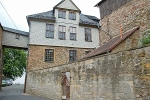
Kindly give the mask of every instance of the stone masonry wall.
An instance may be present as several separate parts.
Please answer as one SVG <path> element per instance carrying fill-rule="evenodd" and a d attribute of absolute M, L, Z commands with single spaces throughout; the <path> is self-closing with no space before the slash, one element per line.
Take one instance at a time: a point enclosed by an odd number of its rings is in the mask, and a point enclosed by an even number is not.
<path fill-rule="evenodd" d="M 69 63 L 69 50 L 77 50 L 77 60 L 81 58 L 81 57 L 85 55 L 85 51 L 92 50 L 90 49 L 85 49 L 77 48 L 61 47 L 44 46 L 39 46 L 31 45 L 29 47 L 28 53 L 29 51 L 28 58 L 28 67 L 27 67 L 28 69 L 26 70 L 30 71 L 33 70 L 37 70 L 47 68 L 56 66 L 61 65 L 67 63 Z M 45 49 L 53 49 L 54 51 L 54 62 L 50 63 L 51 62 L 45 62 Z"/>
<path fill-rule="evenodd" d="M 116 53 L 108 54 L 95 57 L 83 60 L 73 63 L 63 65 L 51 68 L 49 68 L 42 70 L 30 71 L 28 72 L 26 93 L 50 98 L 54 100 L 61 100 L 62 92 L 61 88 L 62 88 L 61 84 L 62 72 L 70 72 L 71 74 L 70 100 L 149 100 L 150 96 L 150 46 L 146 47 L 132 50 L 128 51 L 124 51 Z"/>
<path fill-rule="evenodd" d="M 101 20 L 101 28 L 100 35 L 101 41 L 99 41 L 103 44 L 109 40 L 110 39 L 110 35 L 109 37 L 108 32 L 112 37 L 116 36 L 120 34 L 120 26 L 122 26 L 123 32 L 127 32 L 126 31 L 131 29 L 136 26 L 140 26 L 140 30 L 141 36 L 140 35 L 141 39 L 143 34 L 142 34 L 145 30 L 150 29 L 150 1 L 148 0 L 132 0 L 132 1 L 123 6 L 119 8 L 115 11 L 110 14 L 111 15 L 106 16 L 102 19 Z"/>

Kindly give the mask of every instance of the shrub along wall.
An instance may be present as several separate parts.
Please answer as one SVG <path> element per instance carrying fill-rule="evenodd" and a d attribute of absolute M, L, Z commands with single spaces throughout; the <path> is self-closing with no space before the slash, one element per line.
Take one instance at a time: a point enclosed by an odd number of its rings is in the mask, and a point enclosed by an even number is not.
<path fill-rule="evenodd" d="M 116 53 L 103 55 L 87 59 L 73 63 L 68 64 L 51 68 L 47 68 L 47 69 L 28 72 L 26 93 L 32 94 L 36 95 L 50 98 L 56 100 L 61 100 L 62 94 L 62 88 L 61 84 L 62 78 L 62 72 L 70 72 L 71 74 L 70 98 L 70 100 L 149 100 L 150 96 L 150 47 L 143 47 L 145 48 L 141 48 L 128 51 L 124 51 Z"/>

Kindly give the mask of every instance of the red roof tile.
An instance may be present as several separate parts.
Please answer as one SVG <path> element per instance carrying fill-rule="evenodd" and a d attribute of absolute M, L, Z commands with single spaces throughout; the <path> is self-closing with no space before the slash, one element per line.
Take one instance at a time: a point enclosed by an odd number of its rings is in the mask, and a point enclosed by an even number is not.
<path fill-rule="evenodd" d="M 122 35 L 122 38 L 120 38 L 120 36 L 115 37 L 110 40 L 106 43 L 100 47 L 92 51 L 82 58 L 82 59 L 91 57 L 103 54 L 108 52 L 115 48 L 116 46 L 131 35 L 137 30 L 139 29 L 139 25 L 138 27 L 134 27 L 134 28 L 126 32 Z"/>

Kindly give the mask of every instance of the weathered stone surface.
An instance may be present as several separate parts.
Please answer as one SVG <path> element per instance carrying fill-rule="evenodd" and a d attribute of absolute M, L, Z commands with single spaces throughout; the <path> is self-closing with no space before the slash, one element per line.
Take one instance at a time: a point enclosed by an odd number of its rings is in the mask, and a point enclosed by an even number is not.
<path fill-rule="evenodd" d="M 107 42 L 110 38 L 110 36 L 112 37 L 116 36 L 120 34 L 120 26 L 122 26 L 123 32 L 125 32 L 131 29 L 136 26 L 140 26 L 140 31 L 139 29 L 140 34 L 136 36 L 131 39 L 127 40 L 126 45 L 127 47 L 134 46 L 140 46 L 141 44 L 141 39 L 139 39 L 137 42 L 137 38 L 141 38 L 142 38 L 142 34 L 145 30 L 150 29 L 150 4 L 149 0 L 132 0 L 132 1 L 121 7 L 116 10 L 109 15 L 101 19 L 101 24 L 100 39 L 100 43 L 103 44 Z"/>
<path fill-rule="evenodd" d="M 131 29 L 136 26 L 140 26 L 140 29 L 138 30 L 124 41 L 120 43 L 117 47 L 112 50 L 111 54 L 98 56 L 95 58 L 88 59 L 80 61 L 74 63 L 66 64 L 64 63 L 68 63 L 68 50 L 72 48 L 47 47 L 39 46 L 31 46 L 29 50 L 28 72 L 27 83 L 27 93 L 46 97 L 56 100 L 60 100 L 62 95 L 62 87 L 61 83 L 62 77 L 62 72 L 71 72 L 70 100 L 149 100 L 150 96 L 150 52 L 150 46 L 141 48 L 141 41 L 143 34 L 144 30 L 150 29 L 150 4 L 149 0 L 132 0 L 132 1 L 121 7 L 116 10 L 109 15 L 103 18 L 101 21 L 100 43 L 103 44 L 109 40 L 112 37 L 116 36 L 120 34 L 120 24 L 123 28 L 123 33 Z M 44 54 L 44 50 L 48 48 L 55 49 L 56 53 L 55 64 L 47 63 L 43 62 Z M 78 56 L 82 54 L 85 50 L 80 50 L 81 52 Z M 140 49 L 135 49 L 138 47 Z M 58 52 L 63 52 L 60 54 Z M 57 55 L 61 55 L 60 57 Z"/>
<path fill-rule="evenodd" d="M 69 50 L 77 50 L 77 60 L 81 58 L 81 57 L 85 55 L 85 51 L 92 50 L 90 49 L 75 48 L 63 47 L 58 47 L 44 46 L 40 46 L 31 45 L 29 46 L 28 65 L 28 71 L 43 69 L 56 66 L 61 65 L 67 63 L 69 63 Z M 43 61 L 45 60 L 45 49 L 53 49 L 54 51 L 54 62 L 50 63 L 51 62 L 47 62 Z"/>
<path fill-rule="evenodd" d="M 71 76 L 70 99 L 73 100 L 142 100 L 146 99 L 150 97 L 150 90 L 149 92 L 150 84 L 150 60 L 143 60 L 147 54 L 150 49 L 150 47 L 144 47 L 146 48 L 137 49 L 130 51 L 125 51 L 108 55 L 100 56 L 82 61 L 74 62 L 76 63 L 62 65 L 51 68 L 47 68 L 47 69 L 28 72 L 27 83 L 27 91 L 25 92 L 32 94 L 47 97 L 56 100 L 60 100 L 60 99 L 62 95 L 61 87 L 62 89 L 61 82 L 61 73 L 67 71 L 71 72 Z M 145 53 L 145 54 L 141 56 L 137 55 L 142 51 L 146 52 Z M 123 55 L 126 59 L 121 59 Z"/>

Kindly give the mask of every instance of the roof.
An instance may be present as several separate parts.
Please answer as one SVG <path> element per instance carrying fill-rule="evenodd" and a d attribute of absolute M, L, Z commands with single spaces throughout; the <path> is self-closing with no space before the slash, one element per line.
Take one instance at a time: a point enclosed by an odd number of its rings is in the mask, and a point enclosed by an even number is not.
<path fill-rule="evenodd" d="M 101 1 L 97 3 L 94 7 L 97 7 L 98 6 L 105 1 L 107 0 L 99 0 Z"/>
<path fill-rule="evenodd" d="M 97 17 L 88 15 L 83 15 L 85 14 L 80 13 L 80 19 L 79 23 L 82 24 L 93 25 L 98 26 L 99 24 L 99 19 Z M 45 12 L 44 12 L 31 15 L 29 15 L 28 14 L 27 19 L 30 18 L 44 19 L 51 20 L 56 20 L 55 16 L 54 18 L 53 10 Z"/>
<path fill-rule="evenodd" d="M 57 18 L 54 17 L 53 10 L 45 12 L 44 12 L 31 15 L 29 15 L 28 14 L 27 19 L 30 18 L 44 19 L 51 20 L 55 20 Z"/>
<path fill-rule="evenodd" d="M 3 31 L 3 28 L 0 22 L 0 26 L 2 29 Z"/>
<path fill-rule="evenodd" d="M 58 8 L 56 7 L 58 6 L 66 0 L 61 0 L 63 1 L 60 1 L 57 5 L 52 8 L 54 9 Z M 80 13 L 82 11 L 76 6 L 72 0 L 69 1 L 77 8 Z"/>
<path fill-rule="evenodd" d="M 115 37 L 110 40 L 106 43 L 100 47 L 92 51 L 82 58 L 83 60 L 83 58 L 87 58 L 99 55 L 109 52 L 112 50 L 123 41 L 131 35 L 137 30 L 139 29 L 139 25 L 138 27 L 134 27 L 134 28 L 128 31 L 122 35 L 122 38 L 120 38 L 120 36 Z"/>
<path fill-rule="evenodd" d="M 27 32 L 22 31 L 10 28 L 2 26 L 4 31 L 6 31 L 19 34 L 23 35 L 28 36 L 29 33 Z"/>

